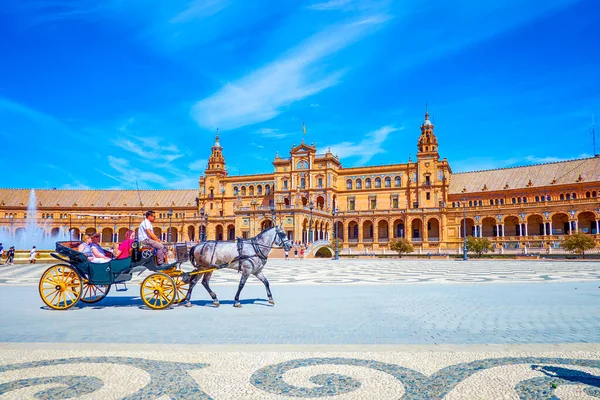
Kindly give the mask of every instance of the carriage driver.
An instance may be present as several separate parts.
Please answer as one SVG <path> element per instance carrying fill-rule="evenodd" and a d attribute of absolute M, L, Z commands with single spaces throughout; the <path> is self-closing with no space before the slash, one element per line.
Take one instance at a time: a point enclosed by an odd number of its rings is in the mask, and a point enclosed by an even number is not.
<path fill-rule="evenodd" d="M 154 211 L 150 210 L 145 213 L 145 218 L 141 224 L 138 230 L 138 238 L 140 242 L 144 245 L 153 247 L 156 251 L 157 263 L 159 267 L 163 265 L 165 261 L 165 257 L 168 251 L 167 247 L 163 245 L 158 237 L 154 234 L 152 222 L 155 220 L 155 215 Z"/>

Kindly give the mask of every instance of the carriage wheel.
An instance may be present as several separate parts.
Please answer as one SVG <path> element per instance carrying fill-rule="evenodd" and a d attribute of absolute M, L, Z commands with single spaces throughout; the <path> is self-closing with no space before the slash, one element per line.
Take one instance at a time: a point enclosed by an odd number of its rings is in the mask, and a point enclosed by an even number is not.
<path fill-rule="evenodd" d="M 61 310 L 67 309 L 73 306 L 80 299 L 82 290 L 82 280 L 77 271 L 70 266 L 62 264 L 57 264 L 47 269 L 43 274 L 39 283 L 39 293 L 44 303 L 52 309 Z"/>
<path fill-rule="evenodd" d="M 175 295 L 174 304 L 178 304 L 185 300 L 189 290 L 189 282 L 185 283 L 181 275 L 177 275 L 171 277 L 175 284 Z"/>
<path fill-rule="evenodd" d="M 176 296 L 175 285 L 172 279 L 164 273 L 154 273 L 145 278 L 141 285 L 140 294 L 144 304 L 153 309 L 163 309 L 172 304 Z"/>
<path fill-rule="evenodd" d="M 88 280 L 83 280 L 83 287 L 81 297 L 80 299 L 82 302 L 90 304 L 98 302 L 108 295 L 111 285 L 96 285 L 90 284 Z"/>

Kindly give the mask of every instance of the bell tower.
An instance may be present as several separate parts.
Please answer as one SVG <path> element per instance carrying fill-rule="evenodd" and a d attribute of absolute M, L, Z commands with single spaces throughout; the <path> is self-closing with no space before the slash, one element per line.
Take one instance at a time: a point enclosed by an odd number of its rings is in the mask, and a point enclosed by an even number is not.
<path fill-rule="evenodd" d="M 208 162 L 208 166 L 204 173 L 207 175 L 216 175 L 220 177 L 224 177 L 227 176 L 227 172 L 225 168 L 225 160 L 222 153 L 222 147 L 219 141 L 219 136 L 217 130 L 216 136 L 216 140 L 212 148 L 212 152 L 209 158 Z"/>
<path fill-rule="evenodd" d="M 423 123 L 420 128 L 421 130 L 421 135 L 418 141 L 418 147 L 417 158 L 420 159 L 428 158 L 429 159 L 434 159 L 436 162 L 439 158 L 438 147 L 438 142 L 434 132 L 434 126 L 429 119 L 428 111 L 426 106 L 425 119 Z"/>

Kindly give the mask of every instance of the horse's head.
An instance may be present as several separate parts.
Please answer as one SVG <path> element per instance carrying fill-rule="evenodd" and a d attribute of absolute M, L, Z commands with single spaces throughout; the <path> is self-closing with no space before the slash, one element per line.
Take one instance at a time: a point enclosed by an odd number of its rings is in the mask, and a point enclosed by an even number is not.
<path fill-rule="evenodd" d="M 289 251 L 292 247 L 292 242 L 288 239 L 286 234 L 283 230 L 281 225 L 275 227 L 275 237 L 274 244 L 280 247 L 282 247 L 287 251 Z"/>

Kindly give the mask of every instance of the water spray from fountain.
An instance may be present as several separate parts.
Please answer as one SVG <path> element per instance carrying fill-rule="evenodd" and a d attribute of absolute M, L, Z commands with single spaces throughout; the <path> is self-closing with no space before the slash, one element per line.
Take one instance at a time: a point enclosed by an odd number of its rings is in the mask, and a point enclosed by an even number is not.
<path fill-rule="evenodd" d="M 5 249 L 14 246 L 18 250 L 29 250 L 33 245 L 39 250 L 55 250 L 55 242 L 69 240 L 69 226 L 63 226 L 59 228 L 58 234 L 51 235 L 47 227 L 48 224 L 38 225 L 37 220 L 37 203 L 35 191 L 31 189 L 28 206 L 26 214 L 26 224 L 25 228 L 21 227 L 16 228 L 12 226 L 10 230 L 7 228 L 0 229 L 0 241 Z"/>

